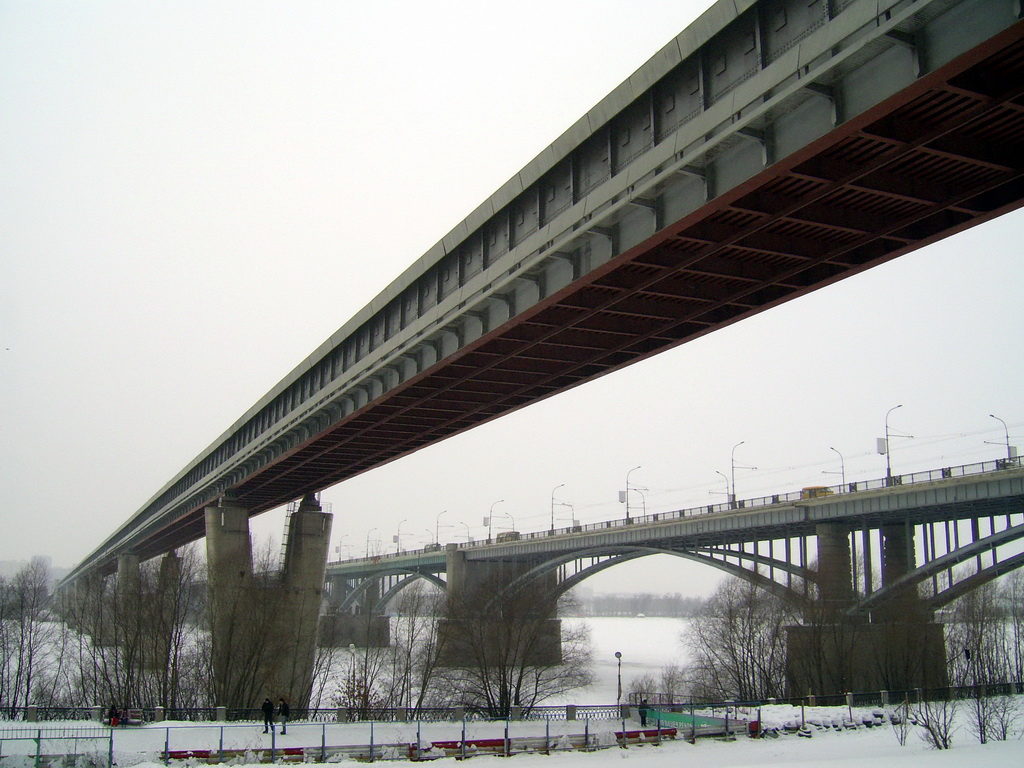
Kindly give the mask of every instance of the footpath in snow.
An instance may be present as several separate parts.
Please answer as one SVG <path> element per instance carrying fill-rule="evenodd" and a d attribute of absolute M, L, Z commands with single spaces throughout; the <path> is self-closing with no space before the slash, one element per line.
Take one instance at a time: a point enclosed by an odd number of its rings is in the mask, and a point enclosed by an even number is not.
<path fill-rule="evenodd" d="M 694 745 L 685 739 L 685 728 L 681 728 L 677 739 L 665 738 L 659 746 L 648 734 L 624 748 L 616 747 L 616 731 L 622 732 L 622 720 L 560 721 L 466 722 L 466 741 L 501 741 L 512 739 L 515 764 L 525 768 L 542 759 L 544 768 L 604 766 L 611 761 L 634 760 L 639 768 L 676 768 L 683 763 L 728 768 L 813 765 L 834 768 L 917 768 L 982 764 L 987 768 L 1018 768 L 1024 764 L 1024 743 L 1016 733 L 1011 741 L 980 745 L 962 723 L 950 751 L 936 751 L 924 742 L 919 728 L 912 728 L 903 747 L 890 725 L 837 729 L 826 724 L 851 718 L 847 708 L 806 708 L 806 723 L 824 723 L 826 727 L 807 726 L 805 738 L 789 732 L 774 738 L 698 738 Z M 0 727 L 0 768 L 35 768 L 36 735 L 64 728 L 68 739 L 43 739 L 41 753 L 69 757 L 46 764 L 106 766 L 111 757 L 119 768 L 158 768 L 171 752 L 170 765 L 197 765 L 230 750 L 232 766 L 265 763 L 272 744 L 276 761 L 302 766 L 304 760 L 317 760 L 327 746 L 390 745 L 374 751 L 379 759 L 453 759 L 444 747 L 460 743 L 463 737 L 463 723 L 290 723 L 287 734 L 263 734 L 261 726 L 251 724 L 165 723 L 113 730 L 90 723 L 11 723 Z M 763 708 L 760 713 L 765 727 L 780 727 L 800 721 L 800 708 L 781 705 Z M 356 751 L 329 750 L 328 762 L 353 761 Z M 581 752 L 579 736 L 586 728 L 595 751 Z M 494 758 L 486 750 L 470 749 L 466 754 L 482 762 Z M 853 709 L 853 722 L 870 721 L 872 711 Z M 640 730 L 637 721 L 627 721 L 626 727 L 634 736 Z"/>

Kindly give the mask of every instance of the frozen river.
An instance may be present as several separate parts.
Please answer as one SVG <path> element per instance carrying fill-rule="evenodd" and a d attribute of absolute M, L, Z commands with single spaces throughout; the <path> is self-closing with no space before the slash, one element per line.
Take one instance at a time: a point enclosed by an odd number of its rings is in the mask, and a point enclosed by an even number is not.
<path fill-rule="evenodd" d="M 594 658 L 595 683 L 589 687 L 543 703 L 607 704 L 616 702 L 617 662 L 614 655 L 616 651 L 622 652 L 622 683 L 624 700 L 629 687 L 629 681 L 646 673 L 658 678 L 663 667 L 671 665 L 685 666 L 688 654 L 679 637 L 685 628 L 687 620 L 675 618 L 638 618 L 599 617 L 595 618 L 564 618 L 565 625 L 583 623 L 590 627 Z"/>

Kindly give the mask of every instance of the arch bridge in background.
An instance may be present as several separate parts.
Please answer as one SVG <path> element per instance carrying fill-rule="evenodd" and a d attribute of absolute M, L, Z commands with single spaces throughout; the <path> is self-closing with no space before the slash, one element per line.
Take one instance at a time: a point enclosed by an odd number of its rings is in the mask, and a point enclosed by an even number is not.
<path fill-rule="evenodd" d="M 832 538 L 838 529 L 847 549 L 844 577 L 849 588 L 851 614 L 865 614 L 879 610 L 908 590 L 925 591 L 924 604 L 935 611 L 970 590 L 1024 564 L 1024 460 L 1018 458 L 930 471 L 831 488 L 811 498 L 799 492 L 560 529 L 520 534 L 515 542 L 451 544 L 442 552 L 435 548 L 327 564 L 327 582 L 334 606 L 347 610 L 356 605 L 372 583 L 384 583 L 370 609 L 377 612 L 403 588 L 421 578 L 443 588 L 449 553 L 463 551 L 469 561 L 512 564 L 516 575 L 508 584 L 508 590 L 527 588 L 537 579 L 556 572 L 558 592 L 565 592 L 595 574 L 619 564 L 657 554 L 672 555 L 720 569 L 779 596 L 799 602 L 818 594 L 823 587 L 818 561 L 823 533 Z M 903 551 L 894 551 L 885 538 L 898 539 Z"/>

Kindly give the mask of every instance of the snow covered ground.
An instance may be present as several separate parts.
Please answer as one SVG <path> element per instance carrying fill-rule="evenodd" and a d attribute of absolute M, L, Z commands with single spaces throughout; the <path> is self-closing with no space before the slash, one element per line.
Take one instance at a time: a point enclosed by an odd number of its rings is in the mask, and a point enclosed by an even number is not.
<path fill-rule="evenodd" d="M 742 737 L 730 742 L 706 737 L 692 744 L 682 740 L 607 749 L 587 753 L 519 754 L 512 758 L 520 768 L 542 768 L 591 768 L 630 761 L 634 768 L 677 768 L 680 764 L 731 768 L 785 766 L 826 766 L 832 768 L 916 768 L 984 764 L 986 768 L 1018 768 L 1024 764 L 1024 740 L 979 744 L 963 726 L 955 738 L 953 749 L 940 752 L 929 748 L 916 732 L 911 733 L 905 746 L 900 746 L 890 726 L 854 730 L 815 730 L 809 739 L 787 734 L 774 739 L 755 740 Z M 161 752 L 166 737 L 174 750 L 218 748 L 220 728 L 213 724 L 206 726 L 167 725 L 125 729 L 115 732 L 114 757 L 119 767 L 157 768 L 163 764 Z M 267 748 L 270 742 L 259 726 L 230 726 L 225 729 L 225 747 Z M 286 736 L 276 736 L 276 748 L 320 746 L 322 726 L 293 724 Z M 326 726 L 327 744 L 370 742 L 368 723 Z M 416 724 L 375 725 L 375 743 L 416 743 Z M 424 724 L 421 743 L 461 737 L 461 724 Z M 10 748 L 18 742 L 5 742 L 3 768 L 30 768 L 32 748 L 17 750 Z M 501 737 L 504 723 L 474 724 L 466 738 Z M 615 743 L 608 732 L 622 725 L 608 721 L 592 721 L 591 734 L 598 733 L 598 743 Z M 766 722 L 782 722 L 800 714 L 798 708 L 776 707 L 764 713 Z M 544 723 L 512 723 L 512 735 L 545 734 Z M 551 723 L 552 738 L 564 732 L 582 732 L 582 723 Z M 840 713 L 824 708 L 807 709 L 807 717 L 825 717 Z M 106 745 L 97 743 L 97 748 L 89 750 L 105 761 Z M 178 765 L 196 765 L 197 759 L 171 761 Z M 393 750 L 392 757 L 405 757 L 409 750 Z M 494 757 L 479 756 L 472 759 L 485 763 Z M 232 764 L 248 764 L 243 757 Z"/>
<path fill-rule="evenodd" d="M 1024 742 L 1017 733 L 1011 741 L 979 745 L 969 730 L 962 711 L 952 750 L 941 752 L 929 748 L 916 728 L 910 732 L 905 746 L 900 746 L 890 725 L 852 730 L 813 729 L 810 739 L 790 734 L 757 740 L 742 737 L 730 742 L 708 737 L 691 744 L 683 740 L 605 749 L 589 753 L 517 754 L 513 759 L 519 768 L 565 768 L 599 768 L 629 760 L 634 768 L 677 768 L 682 764 L 720 768 L 824 766 L 830 768 L 927 768 L 981 764 L 988 768 L 1018 768 L 1024 764 Z M 687 651 L 678 641 L 686 622 L 675 619 L 596 618 L 583 620 L 591 627 L 597 681 L 592 687 L 565 697 L 578 705 L 614 703 L 618 668 L 613 653 L 621 651 L 623 692 L 633 677 L 648 673 L 657 678 L 663 665 L 686 663 Z M 269 748 L 271 739 L 256 725 L 171 723 L 116 730 L 112 749 L 119 768 L 160 768 L 164 747 L 174 751 L 231 749 L 252 750 Z M 103 765 L 109 748 L 108 730 L 91 723 L 41 723 L 29 729 L 29 724 L 3 723 L 0 732 L 0 768 L 33 768 L 34 741 L 7 741 L 19 727 L 31 738 L 36 727 L 87 727 L 98 736 L 95 742 L 65 751 L 92 752 Z M 371 735 L 369 723 L 294 725 L 285 736 L 275 734 L 276 749 L 370 743 Z M 563 734 L 582 734 L 585 727 L 600 745 L 614 744 L 613 732 L 622 729 L 622 721 L 594 720 L 589 723 L 541 722 L 510 723 L 511 738 L 549 736 L 554 743 Z M 461 723 L 400 724 L 381 723 L 373 725 L 373 743 L 411 744 L 462 738 Z M 765 726 L 781 726 L 801 718 L 800 708 L 780 705 L 739 714 L 753 720 L 759 713 Z M 466 739 L 502 738 L 505 723 L 469 723 Z M 805 708 L 807 722 L 847 718 L 851 713 L 845 708 Z M 872 714 L 872 709 L 853 708 L 854 722 Z M 473 758 L 474 764 L 485 765 L 495 757 L 481 755 Z M 636 730 L 640 724 L 634 720 L 625 723 L 627 730 Z M 395 758 L 409 754 L 407 749 L 390 751 Z M 251 764 L 243 756 L 232 761 L 232 765 Z M 195 758 L 171 763 L 195 766 Z M 44 754 L 57 752 L 44 746 Z"/>

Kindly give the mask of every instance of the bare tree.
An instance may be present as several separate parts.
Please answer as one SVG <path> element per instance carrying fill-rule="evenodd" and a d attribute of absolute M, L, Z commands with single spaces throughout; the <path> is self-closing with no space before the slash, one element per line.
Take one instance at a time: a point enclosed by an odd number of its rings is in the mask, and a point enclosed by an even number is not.
<path fill-rule="evenodd" d="M 905 698 L 889 715 L 890 724 L 894 734 L 900 746 L 905 746 L 912 725 L 909 719 L 909 700 Z"/>
<path fill-rule="evenodd" d="M 208 638 L 198 624 L 200 595 L 194 580 L 199 566 L 195 548 L 186 548 L 181 557 L 171 556 L 145 564 L 121 580 L 84 579 L 60 593 L 55 606 L 64 623 L 51 646 L 52 670 L 47 679 L 48 690 L 39 694 L 40 700 L 73 705 L 110 703 L 126 707 L 160 705 L 172 710 L 182 706 L 201 706 L 210 703 L 208 692 Z"/>
<path fill-rule="evenodd" d="M 1018 681 L 1024 680 L 1024 570 L 1018 569 L 1001 579 L 1002 585 L 1001 593 L 1002 601 L 1006 608 L 1007 633 L 1010 652 L 1010 663 L 1012 679 Z"/>
<path fill-rule="evenodd" d="M 683 642 L 691 647 L 692 661 L 689 667 L 689 675 L 694 682 L 694 695 L 716 700 L 729 699 L 750 700 L 784 696 L 786 680 L 786 650 L 785 625 L 795 621 L 794 608 L 778 598 L 739 578 L 729 578 L 722 582 L 683 635 Z"/>
<path fill-rule="evenodd" d="M 959 703 L 956 699 L 949 697 L 939 699 L 923 700 L 911 705 L 911 716 L 914 722 L 923 729 L 922 738 L 930 745 L 936 749 L 944 750 L 952 747 L 953 739 L 956 729 L 955 722 Z"/>
<path fill-rule="evenodd" d="M 347 708 L 351 717 L 358 716 L 361 720 L 371 717 L 372 710 L 389 706 L 388 690 L 384 677 L 384 673 L 391 648 L 371 647 L 358 648 L 350 644 L 348 652 L 340 660 L 340 670 L 336 675 L 336 688 L 331 698 L 335 706 Z"/>
<path fill-rule="evenodd" d="M 50 639 L 50 626 L 46 620 L 50 599 L 48 567 L 43 559 L 35 558 L 9 580 L 0 580 L 0 704 L 14 717 L 17 709 L 31 703 L 44 671 L 42 667 Z"/>
<path fill-rule="evenodd" d="M 0 583 L 0 626 L 0 701 L 13 718 L 16 710 L 31 703 L 44 673 L 43 666 L 50 637 L 47 615 L 50 599 L 48 567 L 42 559 L 35 558 L 27 565 L 18 571 L 9 582 Z"/>
<path fill-rule="evenodd" d="M 391 697 L 396 706 L 419 709 L 428 701 L 437 701 L 438 696 L 433 687 L 438 664 L 439 641 L 437 615 L 443 599 L 443 593 L 418 581 L 401 592 L 395 603 L 396 614 L 393 621 L 392 647 L 393 653 L 390 675 Z"/>
<path fill-rule="evenodd" d="M 658 680 L 650 673 L 644 673 L 630 679 L 627 688 L 627 692 L 626 701 L 639 703 L 641 700 L 650 699 L 660 692 Z"/>
<path fill-rule="evenodd" d="M 1008 681 L 1011 668 L 1011 643 L 1000 602 L 1000 592 L 995 583 L 988 583 L 969 592 L 957 600 L 954 609 L 954 621 L 947 626 L 947 654 L 952 670 L 952 677 L 960 686 L 970 686 L 969 728 L 983 744 L 1006 730 L 1007 725 L 998 723 L 1009 715 L 999 697 L 991 696 L 990 686 Z"/>
<path fill-rule="evenodd" d="M 681 701 L 689 695 L 691 686 L 685 675 L 685 670 L 677 665 L 669 665 L 662 668 L 660 675 L 660 691 L 667 699 L 669 703 Z"/>
<path fill-rule="evenodd" d="M 515 705 L 526 711 L 549 697 L 591 684 L 592 657 L 589 628 L 582 624 L 572 628 L 563 628 L 557 619 L 558 599 L 552 594 L 528 590 L 503 591 L 504 581 L 496 577 L 455 598 L 448 597 L 441 631 L 446 669 L 444 675 L 453 689 L 460 692 L 463 704 L 478 709 L 492 717 L 507 717 Z"/>

